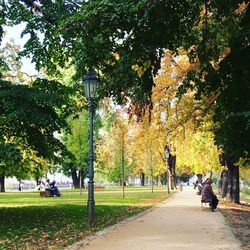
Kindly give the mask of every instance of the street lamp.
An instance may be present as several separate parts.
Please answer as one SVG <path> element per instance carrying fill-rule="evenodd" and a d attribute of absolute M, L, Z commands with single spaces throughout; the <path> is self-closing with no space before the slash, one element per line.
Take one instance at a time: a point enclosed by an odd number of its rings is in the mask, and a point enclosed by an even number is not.
<path fill-rule="evenodd" d="M 95 211 L 94 190 L 94 171 L 93 164 L 94 160 L 93 139 L 93 124 L 94 110 L 94 106 L 93 102 L 96 97 L 96 91 L 99 83 L 99 79 L 95 76 L 94 71 L 93 69 L 89 69 L 88 74 L 83 76 L 83 80 L 86 98 L 89 100 L 90 124 L 90 132 L 89 153 L 89 158 L 88 179 L 89 177 L 88 186 L 88 201 L 87 208 L 88 222 L 90 226 L 94 226 L 95 224 Z"/>

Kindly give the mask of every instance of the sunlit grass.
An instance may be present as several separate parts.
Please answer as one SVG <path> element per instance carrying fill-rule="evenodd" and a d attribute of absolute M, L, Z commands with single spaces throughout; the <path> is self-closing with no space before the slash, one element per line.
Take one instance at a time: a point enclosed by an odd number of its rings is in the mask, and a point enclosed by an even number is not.
<path fill-rule="evenodd" d="M 26 249 L 32 247 L 45 249 L 49 246 L 55 246 L 60 249 L 79 240 L 97 230 L 101 229 L 118 222 L 130 216 L 137 214 L 167 198 L 167 193 L 165 187 L 156 187 L 152 194 L 150 187 L 126 187 L 125 198 L 122 198 L 121 188 L 114 188 L 102 190 L 95 190 L 96 216 L 96 227 L 91 229 L 88 227 L 86 210 L 87 200 L 87 190 L 84 189 L 81 196 L 79 190 L 61 190 L 62 196 L 58 198 L 48 197 L 41 198 L 38 192 L 14 192 L 0 193 L 0 217 L 1 221 L 0 228 L 0 249 Z"/>

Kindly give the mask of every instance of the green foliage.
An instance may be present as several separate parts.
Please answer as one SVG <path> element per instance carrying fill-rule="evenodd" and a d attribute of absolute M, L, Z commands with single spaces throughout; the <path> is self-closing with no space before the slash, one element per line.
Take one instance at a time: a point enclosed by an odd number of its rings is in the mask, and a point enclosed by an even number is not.
<path fill-rule="evenodd" d="M 84 174 L 83 178 L 85 177 L 87 172 L 88 166 L 88 162 L 89 140 L 89 119 L 88 112 L 84 111 L 78 118 L 73 119 L 69 122 L 70 126 L 70 133 L 64 133 L 62 139 L 62 140 L 68 151 L 67 156 L 64 156 L 62 167 L 63 167 L 63 171 L 67 176 L 71 176 L 71 170 L 82 170 Z"/>
<path fill-rule="evenodd" d="M 224 148 L 226 158 L 234 162 L 238 162 L 240 158 L 244 158 L 249 159 L 244 163 L 250 167 L 250 143 L 250 86 L 249 82 L 250 76 L 250 67 L 249 63 L 250 53 L 249 43 L 247 46 L 245 39 L 246 33 L 249 32 L 250 26 L 249 9 L 248 11 L 248 19 L 241 21 L 246 22 L 239 34 L 231 40 L 231 53 L 220 64 L 218 75 L 221 86 L 224 90 L 219 97 L 216 104 L 216 110 L 214 115 L 214 119 L 218 125 L 215 132 L 216 134 L 216 140 L 219 145 L 223 145 L 223 150 Z"/>
<path fill-rule="evenodd" d="M 19 163 L 21 158 L 20 150 L 17 148 L 15 144 L 7 143 L 4 142 L 4 140 L 1 140 L 0 145 L 0 175 L 6 175 L 6 169 L 3 167 L 7 166 L 10 167 L 14 165 Z M 9 172 L 8 174 L 10 174 Z"/>
<path fill-rule="evenodd" d="M 181 88 L 185 87 L 190 88 L 193 82 L 193 88 L 197 90 L 197 98 L 199 99 L 203 96 L 209 97 L 217 93 L 218 97 L 214 104 L 215 108 L 213 118 L 215 125 L 216 144 L 224 150 L 226 158 L 230 161 L 237 163 L 240 159 L 246 159 L 245 164 L 249 166 L 250 138 L 249 128 L 250 92 L 249 78 L 250 76 L 249 59 L 250 55 L 249 41 L 250 17 L 250 7 L 243 2 L 239 1 L 233 1 L 225 7 L 218 2 L 213 2 L 207 4 L 207 11 L 212 14 L 208 18 L 204 17 L 204 24 L 201 29 L 204 31 L 200 37 L 201 39 L 197 44 L 197 56 L 200 66 L 194 71 L 190 72 L 188 82 L 183 84 Z"/>
<path fill-rule="evenodd" d="M 67 150 L 63 156 L 62 163 L 62 169 L 64 174 L 68 176 L 72 176 L 72 171 L 76 172 L 77 171 L 81 171 L 82 178 L 84 179 L 88 173 L 89 159 L 89 111 L 84 110 L 77 116 L 76 115 L 68 117 L 70 129 L 69 131 L 64 131 L 63 135 L 61 139 Z M 96 114 L 94 121 L 94 141 L 98 141 L 98 132 L 101 126 L 101 122 L 100 117 Z"/>
<path fill-rule="evenodd" d="M 55 131 L 59 132 L 61 128 L 66 126 L 65 120 L 63 119 L 67 112 L 63 110 L 60 117 L 56 112 L 56 108 L 60 108 L 64 106 L 65 110 L 70 111 L 67 108 L 68 104 L 62 95 L 58 95 L 58 93 L 63 92 L 66 97 L 67 89 L 52 81 L 50 82 L 43 79 L 37 79 L 34 83 L 32 88 L 26 85 L 13 85 L 9 82 L 0 79 L 0 111 L 1 115 L 0 120 L 0 129 L 7 140 L 15 140 L 16 143 L 25 147 L 30 148 L 37 151 L 40 155 L 51 159 L 55 158 L 54 152 L 62 150 L 62 145 L 58 139 L 54 137 Z"/>
<path fill-rule="evenodd" d="M 59 160 L 56 154 L 63 151 L 64 147 L 58 138 L 55 137 L 55 132 L 60 132 L 61 129 L 67 127 L 66 118 L 71 109 L 71 103 L 68 98 L 70 90 L 56 82 L 43 79 L 36 79 L 32 86 L 24 85 L 15 85 L 0 78 L 0 120 L 1 142 L 0 153 L 1 157 L 2 173 L 8 176 L 16 176 L 29 178 L 28 172 L 35 169 L 34 163 L 38 169 L 40 164 L 36 157 L 41 157 L 53 161 Z M 35 151 L 32 157 L 24 157 L 22 152 L 30 152 Z"/>
<path fill-rule="evenodd" d="M 120 183 L 122 174 L 122 163 L 120 158 L 116 160 L 115 164 L 114 164 L 107 170 L 106 168 L 106 177 L 109 182 L 114 182 L 118 184 Z M 125 182 L 128 181 L 128 178 L 132 171 L 133 170 L 131 165 L 125 159 L 124 166 L 124 180 Z"/>
<path fill-rule="evenodd" d="M 102 80 L 100 91 L 101 96 L 114 96 L 119 103 L 126 102 L 128 97 L 134 101 L 149 104 L 153 82 L 153 78 L 158 72 L 164 48 L 176 51 L 180 46 L 187 50 L 190 61 L 194 65 L 185 82 L 180 83 L 179 90 L 180 96 L 188 90 L 196 91 L 196 99 L 208 98 L 214 95 L 219 96 L 216 101 L 214 114 L 216 142 L 225 152 L 226 157 L 235 162 L 242 158 L 249 159 L 249 75 L 249 15 L 250 5 L 240 0 L 230 1 L 226 5 L 219 1 L 184 0 L 180 1 L 153 1 L 141 0 L 136 2 L 131 0 L 125 1 L 112 0 L 88 1 L 37 1 L 19 1 L 15 0 L 6 2 L 1 8 L 4 13 L 1 24 L 8 23 L 12 25 L 24 22 L 26 26 L 22 34 L 30 36 L 21 55 L 31 56 L 36 65 L 37 69 L 45 68 L 47 73 L 51 75 L 58 75 L 60 67 L 73 64 L 76 71 L 74 78 L 78 82 L 89 67 L 99 70 Z"/>
<path fill-rule="evenodd" d="M 100 132 L 100 139 L 96 150 L 97 156 L 97 164 L 96 168 L 98 173 L 110 182 L 119 183 L 122 179 L 122 173 L 124 169 L 124 180 L 127 181 L 129 175 L 132 171 L 132 166 L 131 162 L 129 158 L 129 142 L 128 125 L 128 121 L 125 117 L 125 113 L 117 111 L 110 111 L 104 112 L 102 117 L 103 121 L 103 126 Z"/>
<path fill-rule="evenodd" d="M 58 156 L 64 149 L 63 145 L 56 134 L 58 134 L 62 128 L 67 129 L 66 119 L 72 112 L 73 106 L 73 102 L 71 98 L 72 89 L 64 86 L 55 80 L 50 80 L 43 78 L 36 78 L 35 80 L 26 76 L 21 70 L 22 64 L 18 59 L 18 53 L 21 49 L 11 41 L 6 44 L 4 48 L 0 50 L 0 56 L 7 67 L 1 67 L 2 72 L 0 80 L 0 128 L 1 133 L 0 144 L 1 175 L 14 176 L 20 179 L 34 177 L 38 180 L 48 169 L 48 161 L 54 161 L 58 160 Z"/>
<path fill-rule="evenodd" d="M 76 3 L 69 1 L 43 1 L 42 3 L 26 1 L 17 1 L 7 2 L 6 14 L 9 22 L 15 24 L 26 21 L 26 26 L 22 35 L 30 34 L 30 36 L 21 55 L 31 55 L 38 69 L 43 67 L 51 74 L 56 74 L 58 65 L 62 67 L 71 59 L 76 69 L 76 79 L 80 79 L 88 67 L 93 66 L 102 72 L 103 95 L 113 95 L 120 101 L 124 101 L 125 95 L 137 99 L 142 99 L 150 94 L 153 83 L 153 76 L 159 68 L 163 48 L 175 48 L 186 42 L 180 34 L 185 34 L 190 39 L 189 33 L 199 17 L 202 1 L 170 1 L 166 2 L 160 1 L 149 2 L 145 0 L 135 2 L 131 0 L 123 2 L 117 0 L 107 1 L 96 1 Z M 145 62 L 149 62 L 143 73 L 139 74 L 131 68 L 136 65 L 143 67 Z M 115 54 L 119 54 L 120 60 L 115 59 Z M 39 32 L 43 34 L 43 38 L 39 39 Z"/>

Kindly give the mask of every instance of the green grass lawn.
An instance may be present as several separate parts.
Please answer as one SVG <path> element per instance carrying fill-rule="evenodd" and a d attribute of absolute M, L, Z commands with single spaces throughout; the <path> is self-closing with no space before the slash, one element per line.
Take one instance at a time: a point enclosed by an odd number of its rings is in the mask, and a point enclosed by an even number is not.
<path fill-rule="evenodd" d="M 87 221 L 87 192 L 85 189 L 81 197 L 79 190 L 61 190 L 62 197 L 57 198 L 51 197 L 40 197 L 38 192 L 32 192 L 28 191 L 0 193 L 0 249 L 62 249 L 66 246 L 70 245 L 86 236 L 91 234 L 108 226 L 116 223 L 130 216 L 137 214 L 154 205 L 160 202 L 168 197 L 165 187 L 156 187 L 152 194 L 150 187 L 126 187 L 126 197 L 122 198 L 120 188 L 116 188 L 101 190 L 95 190 L 96 216 L 96 228 L 89 228 Z"/>
<path fill-rule="evenodd" d="M 243 188 L 242 188 L 240 192 L 240 200 L 243 201 L 250 203 L 250 189 L 247 187 Z"/>

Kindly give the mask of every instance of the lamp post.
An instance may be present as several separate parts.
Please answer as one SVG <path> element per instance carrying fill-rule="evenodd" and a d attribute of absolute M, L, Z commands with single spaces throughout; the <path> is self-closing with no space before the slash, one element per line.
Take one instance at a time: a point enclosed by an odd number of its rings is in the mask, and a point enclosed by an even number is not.
<path fill-rule="evenodd" d="M 96 97 L 96 90 L 98 86 L 99 82 L 99 79 L 95 76 L 94 71 L 93 69 L 89 69 L 88 74 L 83 76 L 83 80 L 86 98 L 87 98 L 89 102 L 90 124 L 90 132 L 89 153 L 89 158 L 88 179 L 89 177 L 88 186 L 88 199 L 87 210 L 88 222 L 90 226 L 94 226 L 95 224 L 95 211 L 94 190 L 94 169 L 93 165 L 94 159 L 93 138 L 93 126 L 94 110 L 94 106 L 93 102 Z"/>

